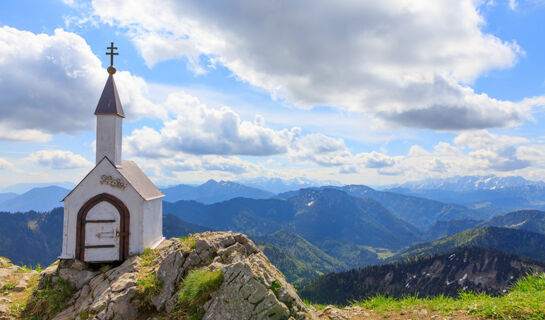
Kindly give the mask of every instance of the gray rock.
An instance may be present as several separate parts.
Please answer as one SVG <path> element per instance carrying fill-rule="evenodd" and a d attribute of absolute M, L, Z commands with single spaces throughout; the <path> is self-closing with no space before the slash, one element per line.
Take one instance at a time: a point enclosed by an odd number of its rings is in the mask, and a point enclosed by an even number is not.
<path fill-rule="evenodd" d="M 54 282 L 61 278 L 68 280 L 74 287 L 76 291 L 68 303 L 68 307 L 56 316 L 55 319 L 75 319 L 83 312 L 94 315 L 94 319 L 104 320 L 125 319 L 139 319 L 145 316 L 139 313 L 138 306 L 143 302 L 135 298 L 138 291 L 138 279 L 150 273 L 161 283 L 159 293 L 151 298 L 153 311 L 146 311 L 145 319 L 161 318 L 166 313 L 172 312 L 178 301 L 178 292 L 183 285 L 184 278 L 193 270 L 204 268 L 211 271 L 222 270 L 223 282 L 215 292 L 210 293 L 210 299 L 202 306 L 204 313 L 204 319 L 231 319 L 235 320 L 256 319 L 288 319 L 292 320 L 317 319 L 315 312 L 304 305 L 291 286 L 285 280 L 283 276 L 245 235 L 229 232 L 207 232 L 194 236 L 195 247 L 187 252 L 187 245 L 176 239 L 166 240 L 157 248 L 157 258 L 149 265 L 144 268 L 142 258 L 135 256 L 127 260 L 122 264 L 107 271 L 91 271 L 87 265 L 75 260 L 60 261 L 59 265 L 47 268 L 40 276 L 39 287 L 48 279 Z M 143 269 L 148 273 L 142 275 Z M 275 290 L 270 289 L 275 284 Z"/>

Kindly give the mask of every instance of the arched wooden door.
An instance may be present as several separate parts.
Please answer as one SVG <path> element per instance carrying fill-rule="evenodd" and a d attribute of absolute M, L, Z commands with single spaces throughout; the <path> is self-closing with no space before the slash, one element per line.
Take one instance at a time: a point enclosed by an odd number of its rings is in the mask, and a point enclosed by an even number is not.
<path fill-rule="evenodd" d="M 117 261 L 121 261 L 127 258 L 129 250 L 130 216 L 128 209 L 121 200 L 114 196 L 109 194 L 103 193 L 92 198 L 85 203 L 78 212 L 76 238 L 76 256 L 79 260 L 92 263 Z"/>

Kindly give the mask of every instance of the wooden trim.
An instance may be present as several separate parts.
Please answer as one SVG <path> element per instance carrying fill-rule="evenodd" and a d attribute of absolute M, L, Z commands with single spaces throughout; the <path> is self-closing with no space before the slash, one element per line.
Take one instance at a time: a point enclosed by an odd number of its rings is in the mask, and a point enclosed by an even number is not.
<path fill-rule="evenodd" d="M 85 220 L 85 223 L 112 223 L 116 222 L 116 220 Z"/>
<path fill-rule="evenodd" d="M 119 260 L 122 261 L 126 259 L 129 255 L 130 216 L 130 214 L 128 209 L 122 201 L 116 197 L 110 194 L 102 193 L 88 200 L 80 209 L 77 216 L 76 243 L 76 258 L 84 262 L 85 248 L 85 225 L 87 221 L 86 217 L 89 211 L 96 205 L 101 202 L 105 201 L 113 205 L 118 210 L 120 217 Z M 95 222 L 98 220 L 92 220 L 89 222 Z"/>
<path fill-rule="evenodd" d="M 116 246 L 114 245 L 86 245 L 88 246 L 83 246 L 83 248 L 112 248 Z"/>

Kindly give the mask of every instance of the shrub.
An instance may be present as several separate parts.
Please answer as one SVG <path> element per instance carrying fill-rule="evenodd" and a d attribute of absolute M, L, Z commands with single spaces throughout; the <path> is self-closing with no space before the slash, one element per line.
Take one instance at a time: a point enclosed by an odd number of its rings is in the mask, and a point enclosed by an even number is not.
<path fill-rule="evenodd" d="M 281 286 L 280 282 L 279 281 L 275 279 L 271 285 L 270 289 L 271 289 L 277 298 L 278 298 L 279 294 L 279 289 Z"/>

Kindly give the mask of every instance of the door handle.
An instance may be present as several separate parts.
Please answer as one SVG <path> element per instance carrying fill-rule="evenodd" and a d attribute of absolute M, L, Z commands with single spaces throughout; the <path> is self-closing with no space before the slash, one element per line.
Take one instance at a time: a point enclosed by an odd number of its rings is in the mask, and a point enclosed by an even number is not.
<path fill-rule="evenodd" d="M 121 232 L 118 230 L 116 230 L 116 238 L 119 238 L 121 236 L 128 236 L 129 234 L 129 232 Z"/>

